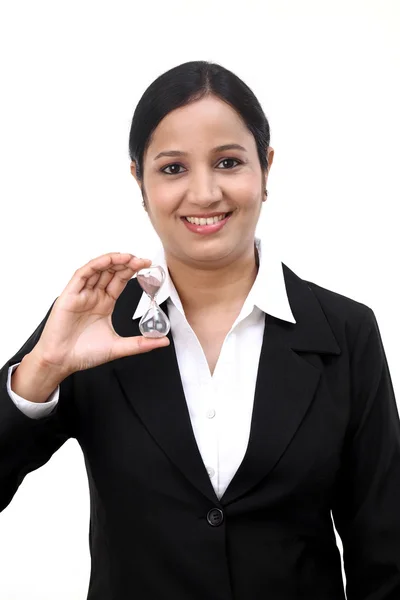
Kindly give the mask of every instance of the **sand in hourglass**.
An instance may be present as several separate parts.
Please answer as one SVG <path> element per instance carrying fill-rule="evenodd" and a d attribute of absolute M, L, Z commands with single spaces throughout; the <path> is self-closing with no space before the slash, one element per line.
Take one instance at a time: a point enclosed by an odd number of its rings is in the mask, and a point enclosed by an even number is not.
<path fill-rule="evenodd" d="M 155 293 L 159 290 L 160 286 L 160 281 L 155 277 L 150 275 L 146 279 L 142 278 L 140 283 L 142 288 L 146 292 L 152 297 L 154 297 Z"/>

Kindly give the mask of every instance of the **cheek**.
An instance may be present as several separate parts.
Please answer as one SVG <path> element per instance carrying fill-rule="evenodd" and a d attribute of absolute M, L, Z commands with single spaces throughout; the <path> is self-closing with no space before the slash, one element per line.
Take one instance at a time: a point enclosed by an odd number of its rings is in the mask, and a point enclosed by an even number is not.
<path fill-rule="evenodd" d="M 248 189 L 239 195 L 237 193 L 235 198 L 238 206 L 241 210 L 252 214 L 259 211 L 262 204 L 261 189 Z"/>
<path fill-rule="evenodd" d="M 152 198 L 151 202 L 148 202 L 149 211 L 149 215 L 154 225 L 164 228 L 170 222 L 171 216 L 174 216 L 179 207 L 179 204 L 168 199 L 164 197 L 156 200 Z"/>
<path fill-rule="evenodd" d="M 238 177 L 232 184 L 231 191 L 231 195 L 239 205 L 245 208 L 252 208 L 259 203 L 261 194 L 263 190 L 259 177 L 252 176 L 246 177 Z"/>

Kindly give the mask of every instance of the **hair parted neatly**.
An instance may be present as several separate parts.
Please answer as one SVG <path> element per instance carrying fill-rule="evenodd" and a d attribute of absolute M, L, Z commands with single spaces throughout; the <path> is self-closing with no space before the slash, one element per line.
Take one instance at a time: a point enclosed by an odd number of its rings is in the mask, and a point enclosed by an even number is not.
<path fill-rule="evenodd" d="M 152 82 L 143 94 L 135 109 L 131 125 L 129 139 L 129 153 L 131 160 L 136 162 L 136 174 L 139 180 L 143 180 L 143 158 L 146 150 L 151 142 L 153 132 L 164 117 L 173 110 L 196 101 L 208 95 L 213 95 L 223 100 L 236 110 L 251 133 L 254 137 L 262 171 L 266 171 L 268 167 L 267 151 L 270 143 L 270 129 L 268 121 L 258 100 L 250 88 L 234 73 L 218 64 L 207 61 L 190 61 L 176 66 L 165 72 Z"/>

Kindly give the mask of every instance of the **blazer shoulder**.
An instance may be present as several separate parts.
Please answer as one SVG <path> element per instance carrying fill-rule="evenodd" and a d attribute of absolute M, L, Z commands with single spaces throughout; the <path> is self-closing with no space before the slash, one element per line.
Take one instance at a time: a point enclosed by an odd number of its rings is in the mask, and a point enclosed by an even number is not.
<path fill-rule="evenodd" d="M 338 338 L 342 338 L 343 333 L 349 342 L 351 338 L 354 340 L 358 333 L 362 324 L 366 321 L 374 322 L 375 316 L 371 307 L 360 301 L 328 288 L 322 286 L 313 281 L 298 276 L 284 264 L 284 271 L 289 282 L 299 281 L 311 291 L 318 303 L 333 331 L 338 334 Z"/>
<path fill-rule="evenodd" d="M 323 287 L 312 281 L 304 280 L 314 293 L 322 306 L 335 311 L 337 313 L 356 318 L 363 318 L 372 308 L 360 301 L 345 295 L 339 293 L 331 289 Z"/>
<path fill-rule="evenodd" d="M 319 302 L 324 313 L 333 330 L 344 335 L 347 340 L 349 347 L 353 348 L 360 331 L 366 323 L 368 328 L 374 323 L 376 319 L 372 308 L 364 303 L 355 299 L 319 285 L 311 281 L 305 281 L 313 292 Z"/>

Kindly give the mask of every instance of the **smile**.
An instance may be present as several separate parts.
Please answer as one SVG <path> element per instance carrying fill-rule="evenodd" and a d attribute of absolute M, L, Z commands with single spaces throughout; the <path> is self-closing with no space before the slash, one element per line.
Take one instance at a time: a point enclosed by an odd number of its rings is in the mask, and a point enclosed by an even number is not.
<path fill-rule="evenodd" d="M 197 225 L 212 225 L 212 224 L 222 220 L 225 219 L 226 215 L 231 213 L 224 213 L 222 214 L 217 216 L 205 218 L 203 217 L 190 217 L 192 216 L 185 217 L 186 220 L 191 223 Z"/>
<path fill-rule="evenodd" d="M 212 234 L 218 232 L 227 224 L 231 217 L 233 213 L 229 212 L 223 214 L 212 217 L 204 218 L 206 217 L 181 217 L 181 220 L 186 227 L 190 231 L 194 233 L 199 234 L 205 235 Z"/>

